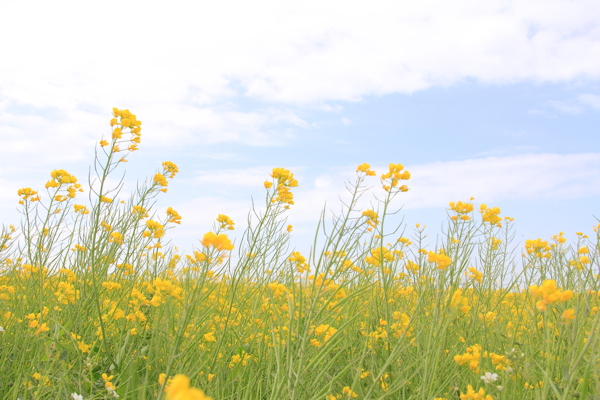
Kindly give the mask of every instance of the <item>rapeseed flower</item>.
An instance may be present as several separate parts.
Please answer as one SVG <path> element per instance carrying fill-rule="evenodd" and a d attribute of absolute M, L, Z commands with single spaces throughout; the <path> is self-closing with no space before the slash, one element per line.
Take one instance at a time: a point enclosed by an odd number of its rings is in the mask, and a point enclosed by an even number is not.
<path fill-rule="evenodd" d="M 492 396 L 488 394 L 487 396 L 485 393 L 485 388 L 480 388 L 476 393 L 475 391 L 471 385 L 467 385 L 467 393 L 461 393 L 460 396 L 460 400 L 494 400 Z"/>
<path fill-rule="evenodd" d="M 18 195 L 23 199 L 19 201 L 19 204 L 23 204 L 25 203 L 23 202 L 28 200 L 33 202 L 35 201 L 39 201 L 41 197 L 37 196 L 38 192 L 29 188 L 23 188 L 18 190 Z"/>
<path fill-rule="evenodd" d="M 474 207 L 473 204 L 460 201 L 456 202 L 451 202 L 449 203 L 450 207 L 450 209 L 454 211 L 459 214 L 467 214 L 473 211 Z"/>
<path fill-rule="evenodd" d="M 205 393 L 201 390 L 196 388 L 190 387 L 190 381 L 188 377 L 182 374 L 177 374 L 171 381 L 169 385 L 165 390 L 166 394 L 166 400 L 214 400 L 210 397 L 205 395 Z"/>
<path fill-rule="evenodd" d="M 568 323 L 575 319 L 576 314 L 574 309 L 570 308 L 571 309 L 568 309 L 563 312 L 561 317 L 565 323 Z"/>
<path fill-rule="evenodd" d="M 541 239 L 537 239 L 533 240 L 526 240 L 525 247 L 527 254 L 532 254 L 536 257 L 541 258 L 551 258 L 550 250 L 552 249 L 548 242 Z"/>
<path fill-rule="evenodd" d="M 124 243 L 124 239 L 122 234 L 116 231 L 111 233 L 108 241 L 111 242 L 117 243 L 118 244 L 122 244 Z"/>
<path fill-rule="evenodd" d="M 168 222 L 179 224 L 181 224 L 181 218 L 182 218 L 177 211 L 170 207 L 168 207 L 168 208 L 166 211 L 167 215 L 169 218 Z"/>
<path fill-rule="evenodd" d="M 428 253 L 428 262 L 436 264 L 436 268 L 439 269 L 443 270 L 445 269 L 451 264 L 452 260 L 451 258 L 444 254 L 444 252 L 441 248 L 440 251 L 437 253 L 430 251 Z"/>
<path fill-rule="evenodd" d="M 231 218 L 226 215 L 222 214 L 219 214 L 216 220 L 220 223 L 220 228 L 223 229 L 233 230 L 235 224 Z"/>
<path fill-rule="evenodd" d="M 552 304 L 556 302 L 563 302 L 569 300 L 573 296 L 573 292 L 570 290 L 562 291 L 557 288 L 555 280 L 545 280 L 541 286 L 535 285 L 531 285 L 529 288 L 530 292 L 537 298 L 541 298 L 536 304 L 537 309 L 540 311 L 546 310 L 547 306 Z"/>
<path fill-rule="evenodd" d="M 488 223 L 491 225 L 501 226 L 502 219 L 499 215 L 501 211 L 499 207 L 488 208 L 488 206 L 484 204 L 480 204 L 480 212 L 482 215 L 482 219 L 484 223 Z"/>
<path fill-rule="evenodd" d="M 234 246 L 229 239 L 225 234 L 221 234 L 217 235 L 212 232 L 207 232 L 204 236 L 201 242 L 203 246 L 208 247 L 213 247 L 219 251 L 228 250 L 233 250 Z"/>
<path fill-rule="evenodd" d="M 356 172 L 363 172 L 367 175 L 365 176 L 376 176 L 376 175 L 375 171 L 370 170 L 370 165 L 366 163 L 360 164 L 357 168 Z"/>
<path fill-rule="evenodd" d="M 367 219 L 366 224 L 370 226 L 372 228 L 376 227 L 379 223 L 379 217 L 378 215 L 375 211 L 371 210 L 367 210 L 362 212 L 362 216 L 367 217 Z"/>

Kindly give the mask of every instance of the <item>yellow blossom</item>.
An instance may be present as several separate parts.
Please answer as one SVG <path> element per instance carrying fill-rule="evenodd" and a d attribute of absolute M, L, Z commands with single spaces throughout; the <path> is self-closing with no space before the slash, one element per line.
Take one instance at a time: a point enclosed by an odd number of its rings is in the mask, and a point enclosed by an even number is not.
<path fill-rule="evenodd" d="M 364 163 L 358 166 L 356 172 L 363 172 L 367 175 L 365 176 L 374 176 L 376 175 L 375 171 L 370 170 L 370 165 L 366 163 Z"/>
<path fill-rule="evenodd" d="M 204 236 L 201 242 L 203 246 L 208 247 L 212 246 L 219 251 L 226 250 L 232 250 L 234 247 L 230 240 L 225 234 L 221 234 L 217 235 L 212 232 L 207 232 Z"/>

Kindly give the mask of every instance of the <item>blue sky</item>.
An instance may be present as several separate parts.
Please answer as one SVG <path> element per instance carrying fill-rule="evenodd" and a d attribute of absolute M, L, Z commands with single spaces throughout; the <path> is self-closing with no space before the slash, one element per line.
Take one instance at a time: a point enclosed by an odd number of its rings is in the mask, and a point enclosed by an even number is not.
<path fill-rule="evenodd" d="M 171 232 L 175 243 L 186 250 L 209 229 L 218 212 L 231 215 L 241 228 L 252 198 L 263 199 L 262 183 L 273 167 L 288 167 L 301 182 L 289 217 L 295 228 L 294 246 L 305 247 L 325 201 L 336 210 L 345 180 L 352 179 L 356 166 L 366 161 L 380 174 L 389 163 L 402 163 L 412 173 L 411 191 L 397 200 L 408 225 L 427 223 L 433 237 L 439 231 L 448 202 L 476 197 L 475 204 L 485 203 L 516 219 L 517 239 L 547 238 L 563 230 L 571 240 L 577 230 L 590 234 L 600 215 L 600 3 L 593 1 L 492 1 L 478 4 L 470 1 L 370 2 L 368 8 L 356 2 L 308 1 L 294 5 L 281 2 L 174 2 L 169 8 L 143 2 L 8 2 L 0 4 L 0 49 L 7 57 L 0 66 L 0 218 L 5 224 L 18 222 L 16 191 L 22 187 L 42 188 L 52 169 L 64 168 L 85 182 L 95 143 L 111 132 L 108 123 L 111 107 L 128 108 L 143 122 L 142 143 L 127 165 L 127 185 L 153 174 L 163 160 L 174 161 L 182 170 L 158 204 L 159 208 L 174 207 L 183 217 L 183 226 Z M 373 180 L 374 192 L 380 190 L 378 180 Z"/>

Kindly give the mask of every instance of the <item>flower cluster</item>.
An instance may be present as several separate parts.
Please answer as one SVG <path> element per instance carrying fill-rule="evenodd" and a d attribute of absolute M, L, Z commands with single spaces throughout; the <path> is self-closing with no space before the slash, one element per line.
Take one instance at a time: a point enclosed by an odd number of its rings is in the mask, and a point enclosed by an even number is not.
<path fill-rule="evenodd" d="M 143 232 L 143 237 L 149 237 L 151 236 L 155 238 L 159 239 L 163 237 L 165 233 L 164 225 L 163 225 L 156 221 L 152 220 L 147 220 L 146 223 L 147 230 Z"/>
<path fill-rule="evenodd" d="M 362 172 L 366 174 L 366 176 L 376 176 L 376 172 L 371 170 L 370 169 L 370 165 L 366 163 L 364 163 L 358 166 L 356 172 Z"/>
<path fill-rule="evenodd" d="M 534 240 L 526 240 L 525 245 L 525 249 L 527 254 L 531 254 L 535 257 L 540 258 L 551 258 L 551 254 L 550 252 L 552 248 L 548 243 L 548 242 L 538 238 Z"/>
<path fill-rule="evenodd" d="M 471 307 L 469 305 L 469 300 L 467 297 L 463 296 L 463 289 L 461 288 L 457 288 L 459 289 L 456 289 L 451 298 L 450 307 L 458 308 L 465 314 L 466 314 L 470 311 Z"/>
<path fill-rule="evenodd" d="M 40 200 L 40 196 L 39 196 L 37 191 L 33 190 L 30 188 L 23 188 L 18 190 L 18 196 L 22 198 L 21 199 L 18 204 L 24 204 L 26 200 L 27 201 L 35 202 Z"/>
<path fill-rule="evenodd" d="M 384 184 L 383 186 L 384 190 L 389 191 L 393 188 L 397 187 L 400 180 L 409 180 L 411 176 L 410 171 L 402 171 L 405 167 L 401 164 L 395 164 L 391 163 L 393 164 L 389 164 L 389 172 L 382 174 L 381 179 Z M 402 185 L 397 189 L 403 192 L 407 192 L 409 189 L 407 185 Z"/>
<path fill-rule="evenodd" d="M 297 187 L 298 183 L 293 174 L 289 170 L 282 168 L 274 168 L 270 176 L 277 181 L 276 192 L 276 196 L 272 200 L 273 203 L 278 202 L 285 204 L 285 208 L 289 208 L 289 205 L 294 205 L 293 194 L 289 188 Z M 265 187 L 269 188 L 273 185 L 267 185 L 271 182 L 265 182 Z"/>
<path fill-rule="evenodd" d="M 481 388 L 476 392 L 471 385 L 467 385 L 467 393 L 461 393 L 460 398 L 460 400 L 494 400 L 492 396 L 488 394 L 487 396 L 485 393 L 485 389 Z"/>
<path fill-rule="evenodd" d="M 113 144 L 112 151 L 116 152 L 120 151 L 118 144 L 122 142 L 123 132 L 124 129 L 129 129 L 131 134 L 130 143 L 127 149 L 132 152 L 138 150 L 138 146 L 141 140 L 141 126 L 142 122 L 138 120 L 135 115 L 131 113 L 128 109 L 120 110 L 116 108 L 113 108 L 113 114 L 114 118 L 110 120 L 110 126 L 114 127 L 112 133 Z M 103 147 L 107 146 L 109 142 L 103 140 L 99 143 Z"/>
<path fill-rule="evenodd" d="M 229 250 L 233 250 L 234 246 L 231 242 L 227 235 L 223 234 L 216 234 L 212 232 L 206 233 L 201 241 L 202 245 L 206 247 L 214 247 L 218 251 Z"/>
<path fill-rule="evenodd" d="M 159 173 L 155 174 L 153 180 L 156 185 L 162 187 L 161 191 L 166 193 L 167 191 L 166 187 L 168 186 L 167 175 L 171 180 L 179 171 L 178 166 L 170 161 L 166 161 L 162 163 L 163 167 L 163 173 Z"/>
<path fill-rule="evenodd" d="M 395 253 L 387 248 L 385 247 L 375 248 L 370 250 L 371 256 L 367 256 L 365 259 L 366 264 L 367 263 L 375 266 L 379 266 L 386 262 L 391 262 L 396 260 Z"/>
<path fill-rule="evenodd" d="M 138 215 L 140 219 L 141 218 L 146 218 L 149 216 L 147 210 L 143 207 L 138 205 L 134 205 L 132 211 L 132 213 Z"/>
<path fill-rule="evenodd" d="M 234 226 L 235 224 L 231 218 L 226 215 L 223 214 L 219 214 L 216 220 L 220 225 L 220 228 L 223 229 L 234 230 Z"/>
<path fill-rule="evenodd" d="M 536 285 L 531 285 L 529 288 L 530 291 L 536 298 L 541 299 L 536 304 L 537 309 L 540 311 L 546 310 L 549 305 L 558 302 L 565 302 L 573 297 L 573 291 L 569 290 L 562 291 L 557 288 L 556 280 L 545 280 L 540 286 Z"/>
<path fill-rule="evenodd" d="M 437 253 L 430 251 L 428 253 L 428 262 L 436 264 L 436 268 L 439 269 L 443 270 L 447 268 L 451 263 L 452 259 L 445 254 L 443 249 L 440 249 Z"/>
<path fill-rule="evenodd" d="M 288 258 L 288 261 L 294 264 L 296 269 L 298 273 L 303 273 L 306 271 L 310 271 L 310 267 L 307 262 L 306 258 L 298 251 L 293 251 Z"/>
<path fill-rule="evenodd" d="M 501 211 L 500 212 L 500 208 L 496 207 L 490 208 L 484 204 L 480 204 L 480 212 L 482 215 L 482 219 L 484 223 L 488 223 L 496 226 L 501 227 L 501 223 L 502 219 L 499 215 Z"/>
<path fill-rule="evenodd" d="M 474 345 L 467 348 L 465 353 L 460 355 L 454 355 L 454 361 L 459 365 L 467 365 L 472 371 L 477 372 L 479 371 L 479 365 L 481 358 L 481 353 L 482 347 L 477 344 Z"/>
<path fill-rule="evenodd" d="M 337 331 L 337 329 L 327 324 L 321 324 L 309 332 L 309 334 L 312 333 L 317 337 L 310 340 L 311 344 L 316 347 L 321 347 L 322 343 L 328 341 Z"/>
<path fill-rule="evenodd" d="M 367 219 L 366 224 L 370 226 L 369 230 L 371 230 L 371 228 L 375 228 L 379 223 L 379 217 L 377 213 L 375 211 L 371 210 L 366 210 L 362 212 L 362 216 L 367 217 Z"/>
<path fill-rule="evenodd" d="M 450 217 L 453 220 L 461 219 L 466 221 L 470 220 L 470 216 L 466 215 L 472 212 L 474 207 L 473 204 L 460 201 L 456 202 L 450 202 L 449 205 L 451 210 L 455 211 L 459 215 L 454 215 Z"/>
<path fill-rule="evenodd" d="M 169 218 L 168 222 L 172 223 L 181 224 L 181 217 L 178 212 L 170 207 L 166 210 L 167 215 Z"/>

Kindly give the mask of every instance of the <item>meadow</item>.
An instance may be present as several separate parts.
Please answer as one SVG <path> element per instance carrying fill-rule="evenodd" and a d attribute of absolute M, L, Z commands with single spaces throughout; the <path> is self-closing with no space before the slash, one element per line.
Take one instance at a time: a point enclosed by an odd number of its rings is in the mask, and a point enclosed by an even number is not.
<path fill-rule="evenodd" d="M 186 220 L 174 209 L 153 210 L 157 196 L 164 196 L 179 171 L 176 163 L 165 161 L 157 174 L 139 184 L 130 198 L 119 198 L 123 182 L 111 187 L 109 177 L 120 172 L 141 141 L 141 122 L 128 110 L 113 109 L 109 136 L 97 143 L 91 182 L 84 188 L 76 177 L 62 169 L 52 171 L 42 194 L 40 189 L 22 188 L 18 192 L 21 226 L 2 226 L 0 247 L 0 399 L 165 399 L 169 400 L 284 399 L 308 400 L 363 399 L 475 400 L 522 399 L 600 399 L 600 348 L 598 334 L 600 224 L 594 228 L 594 238 L 578 232 L 576 243 L 567 244 L 562 231 L 551 238 L 527 240 L 522 248 L 514 246 L 514 221 L 499 209 L 467 200 L 450 202 L 444 232 L 435 248 L 424 248 L 424 227 L 400 227 L 388 222 L 399 211 L 391 206 L 408 190 L 409 172 L 399 163 L 378 174 L 366 163 L 356 167 L 356 181 L 347 183 L 350 199 L 333 218 L 322 216 L 310 251 L 303 255 L 291 246 L 293 230 L 285 217 L 294 203 L 293 189 L 299 185 L 291 171 L 276 167 L 266 177 L 264 206 L 249 211 L 248 226 L 238 244 L 227 235 L 236 225 L 227 215 L 216 215 L 214 227 L 199 239 L 199 247 L 185 254 L 166 241 L 168 231 Z M 359 198 L 373 194 L 374 209 L 358 209 Z"/>

